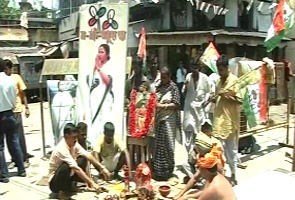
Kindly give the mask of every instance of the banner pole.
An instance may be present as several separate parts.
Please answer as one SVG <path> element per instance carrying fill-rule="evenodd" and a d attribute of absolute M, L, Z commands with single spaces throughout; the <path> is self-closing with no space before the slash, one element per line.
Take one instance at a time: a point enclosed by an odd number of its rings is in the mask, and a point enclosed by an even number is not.
<path fill-rule="evenodd" d="M 294 127 L 293 134 L 293 150 L 292 165 L 292 170 L 294 173 L 295 169 L 295 129 Z M 294 119 L 294 126 L 295 124 L 295 117 Z"/>
<path fill-rule="evenodd" d="M 46 156 L 45 145 L 45 134 L 44 121 L 44 117 L 43 102 L 42 84 L 42 80 L 40 83 L 39 81 L 39 87 L 40 101 L 40 105 L 41 121 L 41 126 L 42 142 L 42 148 L 44 158 Z"/>

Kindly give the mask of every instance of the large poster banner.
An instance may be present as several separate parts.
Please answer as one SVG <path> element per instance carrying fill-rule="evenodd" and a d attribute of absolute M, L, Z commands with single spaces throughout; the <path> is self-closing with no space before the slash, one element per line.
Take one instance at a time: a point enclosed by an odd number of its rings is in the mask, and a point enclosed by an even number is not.
<path fill-rule="evenodd" d="M 98 4 L 88 4 L 80 7 L 79 61 L 78 99 L 77 100 L 78 117 L 79 121 L 85 121 L 88 125 L 88 140 L 93 147 L 99 135 L 103 135 L 103 127 L 106 122 L 112 122 L 115 126 L 115 133 L 123 137 L 124 91 L 126 65 L 127 43 L 128 15 L 128 4 L 112 4 L 100 3 Z"/>
<path fill-rule="evenodd" d="M 63 130 L 66 123 L 75 123 L 76 109 L 75 104 L 76 106 L 76 97 L 77 81 L 67 81 L 51 80 L 47 80 L 47 88 L 49 104 L 52 123 L 52 128 L 54 136 L 54 145 L 57 145 L 63 136 Z"/>

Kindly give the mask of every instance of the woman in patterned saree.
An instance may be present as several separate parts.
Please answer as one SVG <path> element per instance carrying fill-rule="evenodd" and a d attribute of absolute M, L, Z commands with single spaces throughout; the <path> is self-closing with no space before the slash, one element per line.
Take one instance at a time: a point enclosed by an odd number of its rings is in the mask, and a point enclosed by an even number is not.
<path fill-rule="evenodd" d="M 167 180 L 172 176 L 175 164 L 174 160 L 175 144 L 175 138 L 178 131 L 180 131 L 180 114 L 179 110 L 180 100 L 180 96 L 177 85 L 171 80 L 171 75 L 167 67 L 161 70 L 161 82 L 156 91 L 157 93 L 157 107 L 155 123 L 155 141 L 156 139 L 153 168 L 154 174 L 156 180 Z"/>

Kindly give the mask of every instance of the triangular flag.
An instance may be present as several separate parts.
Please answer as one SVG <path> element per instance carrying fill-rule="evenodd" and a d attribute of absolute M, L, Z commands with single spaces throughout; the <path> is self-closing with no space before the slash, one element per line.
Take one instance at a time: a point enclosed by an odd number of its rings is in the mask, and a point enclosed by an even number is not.
<path fill-rule="evenodd" d="M 140 37 L 139 45 L 137 54 L 140 58 L 144 59 L 146 56 L 146 36 L 145 29 L 146 28 L 142 27 Z"/>
<path fill-rule="evenodd" d="M 219 6 L 213 5 L 214 13 L 215 15 L 219 13 L 218 12 Z"/>
<path fill-rule="evenodd" d="M 198 0 L 194 1 L 196 2 L 196 10 L 199 10 L 200 5 L 200 1 Z"/>
<path fill-rule="evenodd" d="M 20 26 L 25 27 L 23 28 L 28 28 L 28 21 L 27 12 L 23 12 L 20 18 Z"/>
<path fill-rule="evenodd" d="M 209 67 L 213 72 L 218 73 L 217 69 L 216 62 L 220 56 L 218 52 L 214 46 L 212 42 L 211 41 L 203 54 L 200 59 L 203 63 Z"/>
<path fill-rule="evenodd" d="M 270 28 L 269 28 L 267 37 L 265 40 L 264 46 L 266 47 L 268 52 L 272 51 L 274 48 L 278 46 L 282 38 L 287 35 L 294 24 L 295 18 L 294 19 L 295 15 L 294 12 L 285 1 L 286 0 L 281 0 L 276 8 L 275 16 L 274 17 L 273 22 Z"/>
<path fill-rule="evenodd" d="M 200 6 L 200 7 L 199 11 L 200 9 L 202 12 L 205 7 L 206 3 L 204 2 L 202 2 Z"/>
<path fill-rule="evenodd" d="M 206 8 L 205 11 L 205 12 L 209 12 L 209 10 L 211 6 L 212 5 L 208 3 Z"/>

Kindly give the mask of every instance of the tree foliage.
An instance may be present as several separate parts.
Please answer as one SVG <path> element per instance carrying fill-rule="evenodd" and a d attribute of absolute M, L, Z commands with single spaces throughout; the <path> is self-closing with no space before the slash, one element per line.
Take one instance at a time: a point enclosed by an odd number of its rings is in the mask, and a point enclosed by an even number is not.
<path fill-rule="evenodd" d="M 8 7 L 9 1 L 10 0 L 0 0 L 0 19 L 19 19 L 21 15 L 21 10 L 19 9 Z"/>

